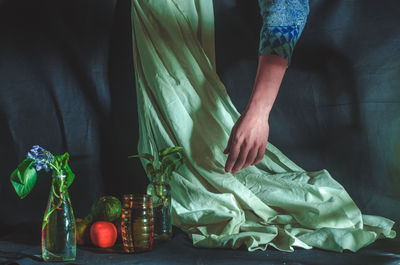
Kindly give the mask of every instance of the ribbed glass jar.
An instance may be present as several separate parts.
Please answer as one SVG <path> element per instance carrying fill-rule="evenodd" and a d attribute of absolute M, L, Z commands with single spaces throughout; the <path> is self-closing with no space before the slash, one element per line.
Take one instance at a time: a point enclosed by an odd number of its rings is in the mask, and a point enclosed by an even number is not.
<path fill-rule="evenodd" d="M 143 252 L 152 250 L 154 231 L 154 224 L 152 210 L 152 203 L 151 196 L 147 195 L 138 195 L 128 194 L 123 196 L 123 207 L 122 212 L 121 233 L 125 252 L 130 253 Z"/>

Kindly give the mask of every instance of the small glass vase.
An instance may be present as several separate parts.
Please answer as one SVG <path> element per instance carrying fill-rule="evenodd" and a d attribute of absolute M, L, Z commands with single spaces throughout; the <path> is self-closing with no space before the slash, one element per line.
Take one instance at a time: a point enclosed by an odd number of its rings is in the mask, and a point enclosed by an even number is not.
<path fill-rule="evenodd" d="M 76 257 L 76 243 L 75 220 L 67 188 L 66 180 L 66 176 L 62 175 L 58 176 L 53 174 L 52 180 L 51 189 L 43 221 L 42 230 L 42 257 L 44 261 L 74 261 Z"/>
<path fill-rule="evenodd" d="M 147 187 L 147 194 L 152 196 L 153 213 L 154 223 L 154 242 L 166 241 L 171 240 L 173 235 L 172 233 L 171 210 L 171 189 L 168 183 L 163 178 L 159 178 L 156 180 L 151 182 Z"/>

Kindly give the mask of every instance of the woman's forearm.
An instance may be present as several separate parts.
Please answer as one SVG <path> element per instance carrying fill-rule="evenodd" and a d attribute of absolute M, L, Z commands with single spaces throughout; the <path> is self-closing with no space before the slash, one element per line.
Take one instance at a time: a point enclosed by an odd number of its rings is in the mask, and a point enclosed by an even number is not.
<path fill-rule="evenodd" d="M 264 54 L 259 57 L 258 69 L 252 93 L 248 104 L 246 110 L 247 111 L 263 114 L 268 116 L 271 110 L 277 95 L 284 75 L 288 64 L 287 60 L 279 56 L 270 54 Z"/>

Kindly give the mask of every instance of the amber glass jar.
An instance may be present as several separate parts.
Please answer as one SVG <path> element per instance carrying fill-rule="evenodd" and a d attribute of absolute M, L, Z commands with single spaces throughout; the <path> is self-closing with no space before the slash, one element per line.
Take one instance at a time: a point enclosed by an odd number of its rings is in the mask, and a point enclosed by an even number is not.
<path fill-rule="evenodd" d="M 123 196 L 123 202 L 122 217 L 121 230 L 123 243 L 125 252 L 130 253 L 143 252 L 152 250 L 154 231 L 154 224 L 152 212 L 152 205 L 151 196 L 147 195 L 138 195 L 128 194 Z"/>

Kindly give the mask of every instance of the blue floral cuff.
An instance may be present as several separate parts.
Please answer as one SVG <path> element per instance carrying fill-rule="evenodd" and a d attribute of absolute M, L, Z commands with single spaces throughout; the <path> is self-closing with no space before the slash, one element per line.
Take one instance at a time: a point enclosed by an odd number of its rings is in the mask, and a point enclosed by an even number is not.
<path fill-rule="evenodd" d="M 266 54 L 274 54 L 284 58 L 290 62 L 293 50 L 301 34 L 306 22 L 307 16 L 309 12 L 308 0 L 259 0 L 260 11 L 263 19 L 263 26 L 260 35 L 259 55 Z"/>

